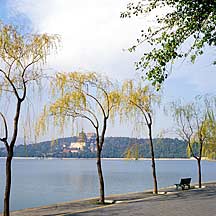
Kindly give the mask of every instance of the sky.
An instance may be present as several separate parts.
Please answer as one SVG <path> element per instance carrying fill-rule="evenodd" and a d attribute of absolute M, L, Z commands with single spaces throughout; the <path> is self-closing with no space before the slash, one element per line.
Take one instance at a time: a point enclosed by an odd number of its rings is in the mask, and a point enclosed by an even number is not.
<path fill-rule="evenodd" d="M 58 53 L 49 57 L 46 69 L 50 71 L 93 71 L 104 74 L 119 81 L 137 76 L 134 67 L 134 63 L 148 47 L 141 47 L 134 53 L 130 53 L 126 50 L 135 43 L 141 29 L 145 29 L 149 25 L 154 25 L 153 21 L 154 17 L 135 17 L 131 19 L 120 19 L 120 12 L 125 10 L 126 6 L 129 1 L 125 0 L 39 0 L 35 1 L 31 0 L 0 0 L 0 19 L 6 23 L 13 23 L 22 27 L 27 31 L 38 33 L 47 33 L 60 35 L 61 39 L 61 44 Z M 162 91 L 163 93 L 162 100 L 164 104 L 177 99 L 181 98 L 187 101 L 191 100 L 197 95 L 209 93 L 210 94 L 216 94 L 215 82 L 216 78 L 215 67 L 211 65 L 214 56 L 215 50 L 206 48 L 205 55 L 199 57 L 196 63 L 192 64 L 189 60 L 181 61 L 174 65 L 172 73 L 165 82 Z M 170 117 L 165 116 L 162 109 L 157 109 L 154 128 L 155 136 L 161 131 L 172 127 L 173 123 Z M 121 125 L 117 124 L 108 128 L 107 136 L 136 136 L 129 125 Z M 81 123 L 81 127 L 85 127 L 85 123 Z M 164 11 L 158 11 L 158 13 L 164 13 Z M 48 134 L 46 138 L 51 138 Z M 86 130 L 91 131 L 88 127 Z"/>

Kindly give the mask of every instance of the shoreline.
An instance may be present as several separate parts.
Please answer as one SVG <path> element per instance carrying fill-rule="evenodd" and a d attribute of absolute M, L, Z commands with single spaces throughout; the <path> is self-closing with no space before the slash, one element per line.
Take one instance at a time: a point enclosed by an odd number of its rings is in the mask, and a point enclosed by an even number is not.
<path fill-rule="evenodd" d="M 20 160 L 96 160 L 96 158 L 63 158 L 49 157 L 45 158 L 41 157 L 13 157 L 13 159 Z M 186 161 L 197 160 L 194 158 L 155 158 L 156 161 L 166 161 L 179 160 Z M 131 159 L 125 158 L 101 158 L 101 160 L 111 160 L 130 161 L 135 161 L 137 160 L 134 158 L 129 158 Z M 153 159 L 149 158 L 140 158 L 136 161 L 151 161 Z M 216 162 L 216 159 L 214 159 L 202 158 L 202 161 L 209 161 Z M 0 159 L 6 159 L 6 157 L 0 157 Z"/>
<path fill-rule="evenodd" d="M 181 203 L 185 207 L 186 203 L 189 203 L 188 208 L 190 207 L 191 203 L 194 199 L 190 197 L 199 196 L 203 204 L 203 194 L 207 199 L 205 204 L 209 206 L 210 199 L 212 202 L 213 209 L 215 209 L 215 201 L 211 199 L 216 199 L 212 195 L 213 191 L 216 191 L 216 182 L 214 181 L 212 182 L 203 182 L 203 188 L 197 188 L 196 185 L 198 184 L 193 184 L 194 187 L 189 190 L 176 190 L 174 186 L 159 188 L 159 195 L 152 194 L 152 190 L 147 190 L 139 192 L 133 192 L 120 194 L 108 195 L 106 197 L 107 205 L 101 205 L 97 203 L 98 197 L 94 197 L 85 199 L 63 202 L 47 205 L 37 207 L 27 208 L 20 210 L 16 210 L 11 212 L 11 216 L 29 216 L 58 215 L 74 215 L 78 214 L 83 213 L 89 216 L 102 215 L 103 212 L 107 210 L 108 214 L 112 208 L 119 208 L 116 213 L 121 209 L 122 213 L 117 215 L 121 215 L 138 215 L 142 215 L 142 209 L 139 214 L 134 213 L 134 209 L 130 207 L 140 203 L 142 208 L 147 206 L 142 204 L 145 202 L 149 204 L 153 203 L 150 201 L 154 200 L 154 208 L 155 206 L 155 202 L 161 202 L 161 198 L 165 202 L 170 203 L 170 199 L 172 199 L 172 203 L 175 199 L 178 205 Z M 184 197 L 184 201 L 186 199 L 191 202 L 182 202 L 181 197 Z M 161 212 L 161 207 L 159 204 L 159 208 L 158 212 Z M 168 215 L 166 210 L 163 216 Z M 149 211 L 152 213 L 152 206 Z M 135 208 L 138 212 L 140 208 Z M 175 215 L 173 210 L 171 215 Z M 200 209 L 203 209 L 202 205 Z M 168 213 L 170 210 L 168 207 Z M 159 215 L 156 213 L 153 215 Z M 125 214 L 124 209 L 127 213 Z M 204 211 L 205 213 L 209 211 Z M 0 213 L 1 216 L 4 215 Z M 191 215 L 196 215 L 195 213 Z M 173 203 L 170 204 L 173 206 Z M 199 204 L 196 206 L 200 206 Z M 98 214 L 94 213 L 98 212 Z M 206 215 L 202 214 L 200 215 Z"/>

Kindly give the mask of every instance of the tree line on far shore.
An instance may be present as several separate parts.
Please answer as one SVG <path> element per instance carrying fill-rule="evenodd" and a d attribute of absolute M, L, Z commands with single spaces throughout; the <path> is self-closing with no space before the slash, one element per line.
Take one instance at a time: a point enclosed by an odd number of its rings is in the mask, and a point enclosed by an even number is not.
<path fill-rule="evenodd" d="M 92 144 L 86 141 L 86 147 L 82 150 L 77 153 L 73 153 L 69 152 L 65 153 L 63 152 L 64 146 L 70 146 L 71 142 L 76 142 L 77 138 L 75 135 L 74 137 L 70 137 L 57 139 L 53 141 L 46 141 L 38 143 L 26 145 L 21 145 L 15 146 L 14 153 L 14 157 L 39 157 L 44 158 L 48 157 L 65 158 L 96 158 L 96 152 L 92 152 L 88 147 Z M 148 139 L 144 139 L 124 137 L 106 137 L 105 140 L 102 155 L 103 158 L 121 158 L 130 159 L 151 158 L 149 146 Z M 168 138 L 154 138 L 153 141 L 155 149 L 155 158 L 186 158 L 190 157 L 187 153 L 187 144 L 182 140 L 175 138 L 176 139 Z M 5 157 L 6 153 L 4 148 L 0 148 L 0 157 Z"/>

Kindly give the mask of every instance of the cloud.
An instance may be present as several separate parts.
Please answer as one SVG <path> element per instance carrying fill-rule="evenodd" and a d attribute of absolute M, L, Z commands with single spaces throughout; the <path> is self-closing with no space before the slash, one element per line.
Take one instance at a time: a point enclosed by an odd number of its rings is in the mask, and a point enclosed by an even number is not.
<path fill-rule="evenodd" d="M 10 4 L 15 14 L 20 13 L 24 14 L 31 20 L 34 30 L 40 33 L 44 33 L 59 34 L 62 39 L 62 47 L 59 51 L 57 56 L 50 57 L 50 66 L 57 69 L 70 70 L 92 70 L 105 73 L 116 78 L 132 77 L 134 69 L 133 64 L 136 59 L 122 49 L 126 49 L 132 45 L 138 35 L 143 24 L 143 19 L 139 18 L 133 19 L 120 19 L 120 13 L 126 6 L 127 2 L 112 0 L 82 0 L 78 1 L 64 0 L 39 0 L 35 1 L 21 0 L 11 0 Z M 133 56 L 138 56 L 138 53 Z"/>
<path fill-rule="evenodd" d="M 39 0 L 35 1 L 23 0 L 9 0 L 8 5 L 11 16 L 19 14 L 22 14 L 30 19 L 34 31 L 41 33 L 59 34 L 62 39 L 62 45 L 57 54 L 49 58 L 49 68 L 56 70 L 71 71 L 76 70 L 101 72 L 111 76 L 112 78 L 121 79 L 132 77 L 134 76 L 134 62 L 139 59 L 143 52 L 148 50 L 148 46 L 141 46 L 136 53 L 130 53 L 122 51 L 131 46 L 136 42 L 136 38 L 139 36 L 140 30 L 154 24 L 151 20 L 154 20 L 155 13 L 162 14 L 168 10 L 158 11 L 153 14 L 147 19 L 144 17 L 137 17 L 130 19 L 120 19 L 120 12 L 125 10 L 126 6 L 129 1 L 113 0 L 81 0 L 77 1 L 67 0 Z M 215 56 L 211 52 L 207 57 L 201 58 L 195 65 L 185 62 L 175 66 L 172 74 L 169 78 L 171 82 L 177 82 L 181 81 L 181 85 L 190 85 L 200 90 L 211 90 L 214 86 L 215 75 L 211 72 L 214 68 L 206 66 L 209 56 Z"/>
<path fill-rule="evenodd" d="M 59 71 L 72 71 L 76 70 L 89 71 L 104 73 L 115 79 L 122 80 L 122 79 L 134 77 L 135 73 L 134 68 L 134 62 L 139 59 L 142 54 L 149 49 L 145 46 L 141 46 L 136 53 L 129 53 L 122 50 L 134 45 L 141 29 L 145 29 L 150 25 L 155 25 L 151 22 L 155 14 L 153 14 L 147 21 L 146 17 L 135 17 L 131 19 L 120 19 L 120 12 L 125 10 L 128 1 L 118 0 L 41 0 L 34 1 L 24 0 L 8 0 L 8 6 L 11 17 L 21 14 L 30 20 L 31 27 L 35 32 L 42 33 L 59 34 L 62 39 L 62 43 L 57 55 L 54 55 L 49 58 L 49 65 L 46 67 Z M 191 100 L 195 95 L 215 91 L 215 79 L 216 81 L 215 67 L 210 66 L 209 58 L 216 55 L 210 53 L 201 58 L 193 65 L 187 62 L 182 64 L 175 65 L 172 74 L 165 83 L 164 92 L 164 98 L 167 100 L 173 100 L 179 97 L 185 97 Z M 161 129 L 166 126 L 169 121 L 164 121 L 159 114 L 157 120 Z M 113 127 L 109 134 L 114 134 L 119 133 L 119 124 L 117 128 Z M 121 134 L 128 135 L 130 128 L 126 128 Z M 157 13 L 162 13 L 162 11 L 157 11 Z"/>

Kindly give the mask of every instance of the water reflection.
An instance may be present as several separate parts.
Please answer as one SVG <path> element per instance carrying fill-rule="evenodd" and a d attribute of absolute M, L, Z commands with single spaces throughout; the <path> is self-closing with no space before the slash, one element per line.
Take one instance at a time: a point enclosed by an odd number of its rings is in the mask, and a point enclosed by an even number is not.
<path fill-rule="evenodd" d="M 70 187 L 73 187 L 74 192 L 79 193 L 86 193 L 84 192 L 88 191 L 88 193 L 94 193 L 97 187 L 98 183 L 98 179 L 96 175 L 96 173 L 82 173 L 79 175 L 66 175 L 64 176 L 65 182 L 66 182 L 72 186 Z"/>

